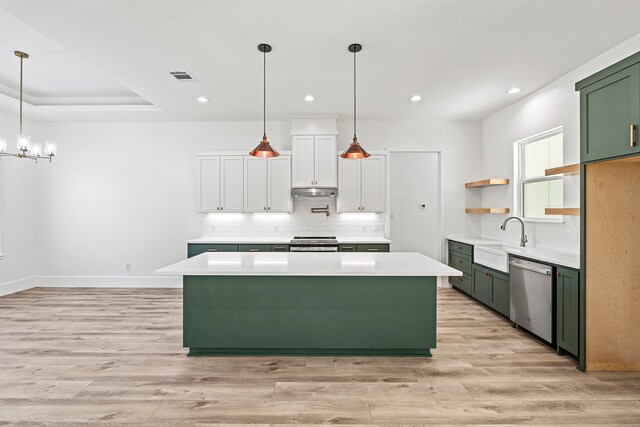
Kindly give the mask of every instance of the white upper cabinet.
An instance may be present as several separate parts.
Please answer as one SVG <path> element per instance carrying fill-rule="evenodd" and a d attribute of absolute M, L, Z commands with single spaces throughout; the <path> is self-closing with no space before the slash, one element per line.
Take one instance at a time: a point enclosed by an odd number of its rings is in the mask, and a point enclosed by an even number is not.
<path fill-rule="evenodd" d="M 242 156 L 231 156 L 206 155 L 197 157 L 196 177 L 196 211 L 201 212 L 243 212 L 243 165 Z"/>
<path fill-rule="evenodd" d="M 243 190 L 244 188 L 243 183 L 244 179 L 243 166 L 243 156 L 220 156 L 220 174 L 221 178 L 220 191 L 220 211 L 225 212 L 232 212 L 234 213 L 243 212 Z"/>
<path fill-rule="evenodd" d="M 198 156 L 196 166 L 196 210 L 199 212 L 219 212 L 220 204 L 220 156 Z"/>
<path fill-rule="evenodd" d="M 335 135 L 320 135 L 316 136 L 292 136 L 292 187 L 297 188 L 322 187 L 337 187 L 337 148 Z"/>
<path fill-rule="evenodd" d="M 386 156 L 372 156 L 361 161 L 362 193 L 362 212 L 385 212 L 386 168 Z"/>
<path fill-rule="evenodd" d="M 314 187 L 315 177 L 314 171 L 315 169 L 314 162 L 315 152 L 314 154 L 315 136 L 294 136 L 292 140 L 292 187 L 299 188 Z"/>
<path fill-rule="evenodd" d="M 282 156 L 268 159 L 268 203 L 267 207 L 268 212 L 279 213 L 288 213 L 292 212 L 291 181 L 291 156 Z"/>
<path fill-rule="evenodd" d="M 386 156 L 373 156 L 366 159 L 358 160 L 340 158 L 338 162 L 339 171 L 338 194 L 337 209 L 339 213 L 356 212 L 384 212 L 386 203 Z"/>
<path fill-rule="evenodd" d="M 244 184 L 244 212 L 267 212 L 267 188 L 268 186 L 267 179 L 268 159 L 256 157 L 246 156 L 244 159 L 244 171 L 245 175 Z"/>
<path fill-rule="evenodd" d="M 282 156 L 267 159 L 247 156 L 244 159 L 244 171 L 245 175 L 244 184 L 244 212 L 266 212 L 270 213 L 283 212 L 288 213 L 292 211 L 291 190 L 291 156 Z"/>

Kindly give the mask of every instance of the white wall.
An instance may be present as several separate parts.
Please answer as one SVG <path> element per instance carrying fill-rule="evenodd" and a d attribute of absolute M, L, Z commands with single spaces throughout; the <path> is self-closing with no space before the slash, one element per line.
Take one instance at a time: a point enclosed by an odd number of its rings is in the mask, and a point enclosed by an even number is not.
<path fill-rule="evenodd" d="M 36 195 L 35 162 L 25 159 L 1 157 L 0 164 L 0 252 L 4 255 L 0 261 L 0 295 L 27 288 L 33 285 L 33 279 L 36 274 L 36 254 L 35 229 Z M 18 118 L 0 114 L 0 137 L 7 138 L 10 151 L 15 152 L 14 142 L 19 131 Z M 25 133 L 31 132 L 34 126 L 30 123 L 25 122 Z"/>
<path fill-rule="evenodd" d="M 288 218 L 245 215 L 241 221 L 218 220 L 216 216 L 195 213 L 195 154 L 202 151 L 249 150 L 257 143 L 261 132 L 261 123 L 42 123 L 38 125 L 38 135 L 59 141 L 59 154 L 53 166 L 38 167 L 37 174 L 39 208 L 36 219 L 38 226 L 38 273 L 51 283 L 78 283 L 96 281 L 95 276 L 150 276 L 155 269 L 185 257 L 185 240 L 210 233 L 257 235 L 287 234 L 320 228 L 322 232 L 381 235 L 382 215 L 376 215 L 364 221 L 333 215 L 328 219 L 322 215 L 310 215 L 307 210 L 315 201 L 295 201 L 295 213 Z M 481 128 L 479 122 L 361 122 L 359 137 L 368 150 L 382 150 L 389 147 L 433 149 L 443 151 L 445 208 L 447 231 L 479 233 L 479 221 L 464 215 L 464 182 L 478 173 L 473 170 L 479 168 Z M 268 123 L 269 138 L 279 150 L 290 150 L 290 122 Z M 351 122 L 340 122 L 339 147 L 346 147 L 350 139 Z M 126 263 L 131 263 L 131 272 L 124 271 Z"/>
<path fill-rule="evenodd" d="M 513 142 L 520 140 L 558 126 L 564 126 L 564 158 L 565 164 L 579 163 L 579 95 L 574 89 L 574 83 L 640 50 L 640 34 L 611 49 L 506 108 L 490 116 L 482 122 L 482 160 L 484 177 L 513 178 Z M 577 252 L 579 248 L 579 217 L 566 216 L 563 224 L 536 223 L 528 222 L 526 228 L 529 239 L 532 245 L 555 248 Z M 508 241 L 515 244 L 519 243 L 519 227 L 515 224 L 509 224 L 507 232 L 500 231 L 499 226 L 507 215 L 482 215 L 481 236 Z M 506 187 L 496 187 L 483 190 L 483 206 L 507 207 L 514 208 L 513 195 L 514 183 Z M 579 176 L 564 177 L 565 207 L 579 207 Z"/>

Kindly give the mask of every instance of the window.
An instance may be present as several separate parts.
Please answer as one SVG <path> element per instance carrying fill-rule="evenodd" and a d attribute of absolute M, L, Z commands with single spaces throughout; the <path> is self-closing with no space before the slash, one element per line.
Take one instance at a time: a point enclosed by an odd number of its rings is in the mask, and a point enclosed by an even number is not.
<path fill-rule="evenodd" d="M 560 215 L 545 215 L 545 207 L 563 207 L 563 180 L 561 176 L 545 176 L 545 169 L 563 166 L 563 128 L 557 128 L 515 143 L 518 155 L 516 164 L 517 178 L 519 185 L 519 190 L 517 195 L 519 212 L 523 218 L 533 220 L 562 220 Z"/>

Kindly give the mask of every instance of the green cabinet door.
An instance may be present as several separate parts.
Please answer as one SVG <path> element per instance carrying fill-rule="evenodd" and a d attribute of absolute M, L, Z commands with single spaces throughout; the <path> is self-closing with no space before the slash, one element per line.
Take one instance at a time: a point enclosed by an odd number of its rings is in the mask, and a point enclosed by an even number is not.
<path fill-rule="evenodd" d="M 557 310 L 557 345 L 559 349 L 566 351 L 578 357 L 579 331 L 579 272 L 575 270 L 559 267 L 557 269 L 557 286 L 556 290 Z"/>
<path fill-rule="evenodd" d="M 339 247 L 339 252 L 356 252 L 357 246 L 358 245 L 352 244 L 340 244 Z"/>
<path fill-rule="evenodd" d="M 289 252 L 290 250 L 290 249 L 289 245 L 285 244 L 280 244 L 278 245 L 271 245 L 271 250 L 274 252 Z"/>
<path fill-rule="evenodd" d="M 489 306 L 500 313 L 506 316 L 510 316 L 510 289 L 509 276 L 505 274 L 501 274 L 493 272 L 491 273 L 491 286 Z"/>
<path fill-rule="evenodd" d="M 190 243 L 187 248 L 188 250 L 188 258 L 201 254 L 205 252 L 238 252 L 238 244 L 198 244 Z"/>
<path fill-rule="evenodd" d="M 612 74 L 581 89 L 580 94 L 580 118 L 581 162 L 603 159 L 640 152 L 640 147 L 638 143 L 638 126 L 640 126 L 640 63 L 634 65 Z"/>
<path fill-rule="evenodd" d="M 473 269 L 472 290 L 471 295 L 475 298 L 481 302 L 488 305 L 490 300 L 491 282 L 491 277 L 489 271 L 475 265 L 474 264 Z"/>
<path fill-rule="evenodd" d="M 389 244 L 358 244 L 357 247 L 357 252 L 389 252 Z"/>
<path fill-rule="evenodd" d="M 266 244 L 240 244 L 237 249 L 241 252 L 271 252 L 272 250 L 272 245 Z"/>

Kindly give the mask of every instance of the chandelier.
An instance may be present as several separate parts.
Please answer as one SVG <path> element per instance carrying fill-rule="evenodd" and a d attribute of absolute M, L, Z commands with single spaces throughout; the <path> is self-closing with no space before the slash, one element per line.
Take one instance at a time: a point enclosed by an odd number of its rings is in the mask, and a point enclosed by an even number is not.
<path fill-rule="evenodd" d="M 7 140 L 0 137 L 0 156 L 7 156 L 30 159 L 37 161 L 40 159 L 47 159 L 51 162 L 57 151 L 57 144 L 52 141 L 45 141 L 44 146 L 40 143 L 31 143 L 30 136 L 23 133 L 23 60 L 29 58 L 29 54 L 19 51 L 13 53 L 20 58 L 20 69 L 19 100 L 20 104 L 19 113 L 19 133 L 17 137 L 17 153 L 12 153 L 8 152 Z"/>

